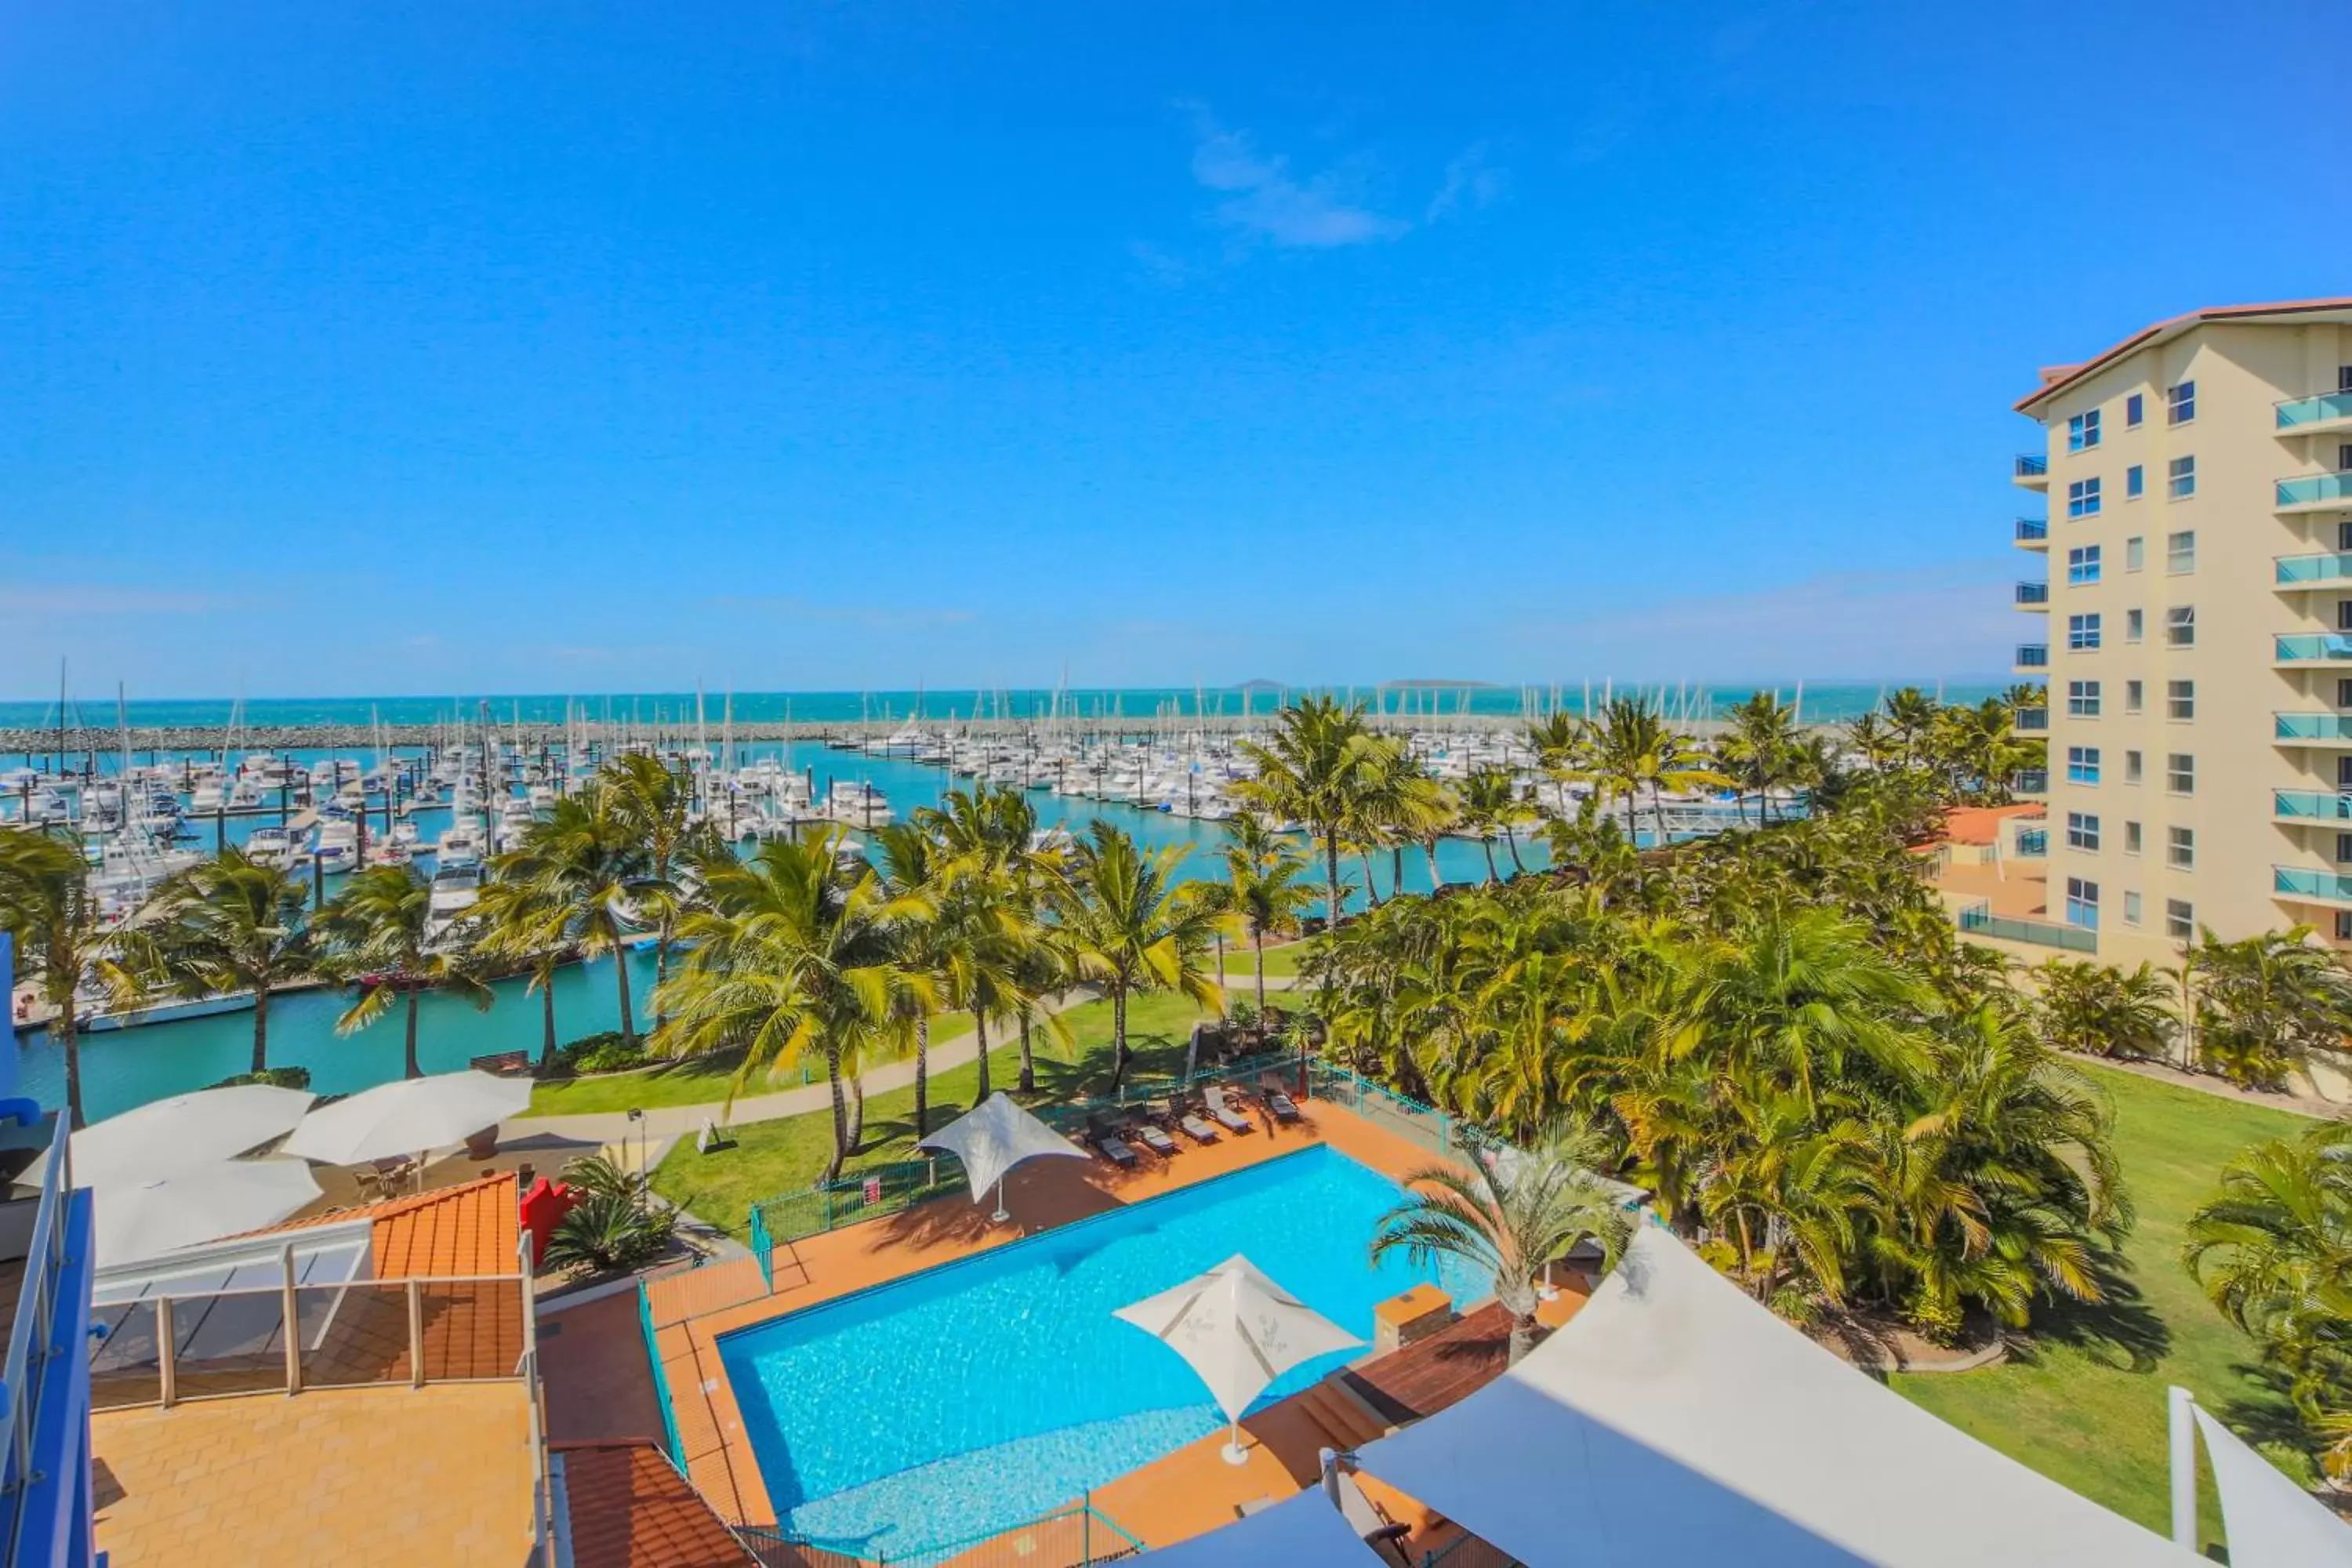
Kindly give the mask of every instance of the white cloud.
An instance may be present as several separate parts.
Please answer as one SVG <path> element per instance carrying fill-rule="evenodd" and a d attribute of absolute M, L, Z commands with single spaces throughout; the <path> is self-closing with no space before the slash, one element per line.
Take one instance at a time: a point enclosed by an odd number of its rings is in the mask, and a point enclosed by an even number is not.
<path fill-rule="evenodd" d="M 1449 162 L 1438 191 L 1426 209 L 1424 221 L 1433 222 L 1458 210 L 1479 210 L 1490 205 L 1503 195 L 1507 183 L 1504 172 L 1491 163 L 1488 144 L 1483 141 L 1473 144 Z"/>
<path fill-rule="evenodd" d="M 1194 108 L 1199 137 L 1192 162 L 1192 175 L 1202 187 L 1223 196 L 1212 210 L 1217 221 L 1246 237 L 1281 247 L 1333 248 L 1398 238 L 1411 228 L 1408 223 L 1376 211 L 1361 198 L 1362 165 L 1344 163 L 1304 178 L 1293 174 L 1287 157 L 1261 153 L 1247 132 L 1224 129 L 1198 106 Z"/>

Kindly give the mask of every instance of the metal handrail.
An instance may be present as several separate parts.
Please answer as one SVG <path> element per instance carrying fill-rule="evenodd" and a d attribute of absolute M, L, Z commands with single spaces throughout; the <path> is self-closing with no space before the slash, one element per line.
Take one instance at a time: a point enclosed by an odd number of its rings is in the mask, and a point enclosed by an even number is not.
<path fill-rule="evenodd" d="M 0 1509 L 4 1509 L 6 1560 L 15 1563 L 33 1483 L 37 1479 L 33 1453 L 41 1415 L 38 1393 L 44 1384 L 36 1366 L 55 1355 L 79 1350 L 56 1344 L 58 1284 L 67 1263 L 66 1222 L 72 1191 L 69 1121 L 61 1115 L 56 1121 L 26 1258 L 26 1267 L 4 1362 L 0 1362 L 0 1401 L 5 1401 L 5 1435 L 0 1445 Z"/>
<path fill-rule="evenodd" d="M 2048 460 L 2045 455 L 2021 454 L 2015 458 L 2014 474 L 2021 477 L 2030 477 L 2046 475 L 2048 468 Z"/>

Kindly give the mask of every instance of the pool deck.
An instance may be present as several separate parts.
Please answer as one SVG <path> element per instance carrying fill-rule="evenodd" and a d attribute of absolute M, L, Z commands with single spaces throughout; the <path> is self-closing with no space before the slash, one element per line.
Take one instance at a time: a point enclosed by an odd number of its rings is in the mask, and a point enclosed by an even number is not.
<path fill-rule="evenodd" d="M 697 1488 L 722 1514 L 740 1522 L 766 1523 L 775 1520 L 718 1345 L 720 1336 L 1078 1220 L 1314 1146 L 1328 1145 L 1396 1181 L 1435 1162 L 1431 1150 L 1327 1100 L 1304 1100 L 1301 1123 L 1233 1136 L 1120 1173 L 1099 1162 L 1040 1161 L 1017 1168 L 1006 1183 L 1005 1203 L 1014 1218 L 998 1226 L 989 1206 L 946 1199 L 802 1241 L 775 1254 L 773 1293 L 765 1291 L 751 1260 L 713 1265 L 648 1285 L 659 1354 L 672 1399 L 683 1463 Z M 1248 1463 L 1232 1467 L 1220 1458 L 1223 1433 L 1169 1454 L 1093 1493 L 1094 1506 L 1151 1546 L 1167 1545 L 1233 1521 L 1246 1502 L 1292 1494 L 1317 1480 L 1321 1447 L 1349 1447 L 1381 1430 L 1377 1416 L 1367 1431 L 1345 1432 L 1349 1405 L 1321 1384 L 1253 1415 L 1244 1425 Z M 1492 1336 L 1493 1321 L 1475 1315 L 1456 1325 L 1456 1365 L 1466 1337 Z M 1431 1524 L 1406 1500 L 1385 1497 L 1367 1487 L 1398 1521 Z M 1566 1321 L 1581 1299 L 1565 1294 L 1543 1313 L 1548 1321 Z M 1463 1393 L 1479 1383 L 1456 1375 Z"/>

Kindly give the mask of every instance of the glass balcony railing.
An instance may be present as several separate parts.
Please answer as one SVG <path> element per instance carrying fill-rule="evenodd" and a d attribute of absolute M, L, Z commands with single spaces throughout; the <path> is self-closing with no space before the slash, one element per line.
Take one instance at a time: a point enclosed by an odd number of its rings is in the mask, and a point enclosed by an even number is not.
<path fill-rule="evenodd" d="M 2281 894 L 2348 903 L 2352 903 L 2352 877 L 2326 871 L 2274 866 L 2274 891 Z"/>
<path fill-rule="evenodd" d="M 2275 480 L 2274 509 L 2339 504 L 2352 506 L 2352 472 L 2336 472 Z"/>
<path fill-rule="evenodd" d="M 2352 578 L 2352 553 L 2318 553 L 2276 558 L 2274 562 L 2275 581 L 2278 585 L 2326 583 Z"/>
<path fill-rule="evenodd" d="M 2020 770 L 2011 775 L 2011 785 L 2012 794 L 2023 796 L 2042 795 L 2048 794 L 2048 782 L 2046 769 Z"/>
<path fill-rule="evenodd" d="M 2352 418 L 2352 390 L 2281 402 L 2275 405 L 2275 429 L 2280 432 L 2290 433 L 2301 427 Z"/>
<path fill-rule="evenodd" d="M 2021 606 L 2034 606 L 2046 605 L 2049 600 L 2049 586 L 2047 583 L 2021 581 L 2014 584 L 2014 603 Z"/>
<path fill-rule="evenodd" d="M 2022 453 L 2016 458 L 2013 471 L 2014 477 L 2021 478 L 2046 477 L 2048 466 L 2046 456 Z"/>
<path fill-rule="evenodd" d="M 2046 732 L 2049 727 L 2049 715 L 2047 708 L 2021 708 L 2015 710 L 2014 728 L 2021 732 Z"/>
<path fill-rule="evenodd" d="M 2014 526 L 2014 540 L 2019 542 L 2029 542 L 2047 540 L 2048 525 L 2045 519 L 2017 518 Z"/>
<path fill-rule="evenodd" d="M 2280 713 L 2274 715 L 2274 739 L 2284 741 L 2352 742 L 2352 716 L 2323 713 Z"/>
<path fill-rule="evenodd" d="M 2047 855 L 2047 829 L 2024 829 L 2018 833 L 2016 838 L 2016 853 L 2021 858 L 2042 858 Z"/>
<path fill-rule="evenodd" d="M 2049 653 L 2047 645 L 2030 644 L 2017 646 L 2014 663 L 2019 668 L 2047 668 Z"/>
<path fill-rule="evenodd" d="M 1958 922 L 1963 932 L 2084 952 L 2095 952 L 2097 948 L 2095 931 L 2043 921 L 1994 916 L 1987 906 L 1978 905 L 1960 910 Z"/>
<path fill-rule="evenodd" d="M 2352 662 L 2352 635 L 2334 634 L 2303 634 L 2299 635 L 2277 635 L 2274 638 L 2274 659 L 2278 662 Z"/>
<path fill-rule="evenodd" d="M 2329 821 L 2352 821 L 2352 795 L 2329 792 L 2273 790 L 2273 812 L 2275 817 L 2303 820 Z"/>

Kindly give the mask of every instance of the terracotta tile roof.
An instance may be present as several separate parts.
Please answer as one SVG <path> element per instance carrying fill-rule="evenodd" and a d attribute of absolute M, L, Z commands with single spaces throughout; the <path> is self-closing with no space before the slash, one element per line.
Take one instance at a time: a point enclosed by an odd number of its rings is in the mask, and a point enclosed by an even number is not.
<path fill-rule="evenodd" d="M 562 1458 L 573 1568 L 701 1568 L 754 1561 L 702 1498 L 650 1440 L 559 1442 L 551 1446 Z"/>
<path fill-rule="evenodd" d="M 292 1220 L 249 1234 L 265 1235 L 364 1219 L 371 1221 L 373 1272 L 377 1279 L 514 1274 L 517 1270 L 517 1250 L 520 1235 L 519 1190 L 513 1173 L 502 1173 L 461 1184 Z"/>
<path fill-rule="evenodd" d="M 2002 822 L 2011 817 L 2039 817 L 2046 816 L 2046 806 L 2031 804 L 1990 807 L 1957 807 L 1945 813 L 1944 841 L 1969 845 L 1990 845 L 1995 843 Z"/>
<path fill-rule="evenodd" d="M 2030 413 L 2033 405 L 2074 380 L 2136 349 L 2205 322 L 2277 316 L 2291 316 L 2326 311 L 2352 310 L 2352 298 L 2337 297 L 2269 303 L 2205 308 L 2157 322 L 2096 355 L 2076 364 L 2045 367 L 2039 372 L 2040 384 L 2012 405 L 2020 413 Z"/>

